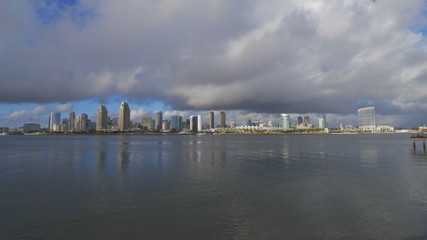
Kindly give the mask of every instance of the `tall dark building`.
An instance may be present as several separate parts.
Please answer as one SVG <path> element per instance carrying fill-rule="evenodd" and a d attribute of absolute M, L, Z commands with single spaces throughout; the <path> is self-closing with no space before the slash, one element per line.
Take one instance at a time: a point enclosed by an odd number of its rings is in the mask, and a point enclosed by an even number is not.
<path fill-rule="evenodd" d="M 213 128 L 215 128 L 214 123 L 214 111 L 210 111 L 209 116 L 210 122 L 210 126 L 211 130 Z"/>
<path fill-rule="evenodd" d="M 162 124 L 163 120 L 162 115 L 162 111 L 160 111 L 156 113 L 155 128 L 157 130 L 161 130 L 162 128 Z"/>
<path fill-rule="evenodd" d="M 222 111 L 220 113 L 220 120 L 221 128 L 225 128 L 226 126 L 226 118 L 225 113 L 226 112 Z"/>
<path fill-rule="evenodd" d="M 307 114 L 305 117 L 304 115 L 304 125 L 308 126 L 310 124 L 309 117 Z"/>
<path fill-rule="evenodd" d="M 302 116 L 298 116 L 297 120 L 297 124 L 300 125 L 302 124 L 303 120 Z"/>

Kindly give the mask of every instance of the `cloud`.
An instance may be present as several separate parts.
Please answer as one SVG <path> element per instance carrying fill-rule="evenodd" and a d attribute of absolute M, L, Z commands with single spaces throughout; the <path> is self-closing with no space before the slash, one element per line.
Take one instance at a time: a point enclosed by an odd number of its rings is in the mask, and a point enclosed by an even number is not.
<path fill-rule="evenodd" d="M 134 122 L 141 122 L 142 117 L 147 115 L 148 112 L 143 109 L 145 108 L 138 108 L 140 109 L 132 110 L 130 112 L 130 120 Z"/>
<path fill-rule="evenodd" d="M 24 110 L 16 111 L 9 115 L 10 116 L 4 116 L 7 118 L 14 118 L 29 117 L 36 116 L 47 113 L 47 107 L 43 105 L 39 105 L 32 109 L 28 110 Z"/>
<path fill-rule="evenodd" d="M 72 103 L 66 103 L 62 104 L 58 104 L 55 109 L 56 112 L 66 112 L 72 110 L 74 106 Z"/>
<path fill-rule="evenodd" d="M 179 111 L 236 110 L 236 121 L 244 121 L 243 112 L 278 113 L 327 113 L 339 115 L 353 114 L 357 108 L 375 104 L 378 113 L 386 115 L 415 114 L 427 111 L 427 63 L 427 50 L 425 37 L 418 31 L 427 25 L 423 12 L 426 7 L 424 0 L 393 1 L 349 0 L 299 1 L 289 0 L 249 1 L 201 1 L 191 0 L 169 1 L 77 1 L 69 5 L 28 1 L 4 1 L 0 10 L 0 27 L 4 37 L 0 38 L 0 102 L 14 103 L 29 102 L 43 103 L 72 101 L 121 95 L 129 99 L 158 100 Z M 132 118 L 139 118 L 144 110 L 140 110 Z M 67 104 L 60 109 L 71 109 L 73 105 Z"/>

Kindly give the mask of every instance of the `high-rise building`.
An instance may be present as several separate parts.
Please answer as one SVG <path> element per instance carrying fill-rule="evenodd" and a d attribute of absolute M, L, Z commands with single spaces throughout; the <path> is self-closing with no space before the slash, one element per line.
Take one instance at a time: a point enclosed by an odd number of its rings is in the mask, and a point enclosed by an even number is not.
<path fill-rule="evenodd" d="M 182 129 L 182 117 L 177 115 L 173 116 L 171 116 L 170 127 L 171 130 L 175 129 L 177 131 L 181 131 Z"/>
<path fill-rule="evenodd" d="M 119 111 L 119 129 L 120 131 L 124 131 L 130 129 L 131 126 L 130 121 L 130 110 L 128 105 L 126 102 L 122 101 Z"/>
<path fill-rule="evenodd" d="M 162 125 L 162 130 L 170 130 L 170 122 L 167 120 L 163 120 Z"/>
<path fill-rule="evenodd" d="M 58 124 L 61 123 L 60 120 L 60 113 L 56 112 L 51 112 L 50 117 L 50 130 L 53 130 L 53 126 L 54 124 Z"/>
<path fill-rule="evenodd" d="M 190 116 L 190 131 L 198 131 L 198 117 L 197 115 L 194 115 Z"/>
<path fill-rule="evenodd" d="M 252 122 L 251 119 L 248 119 L 246 122 L 246 126 L 252 126 Z"/>
<path fill-rule="evenodd" d="M 327 124 L 326 115 L 323 115 L 319 117 L 319 128 L 325 129 L 328 128 Z"/>
<path fill-rule="evenodd" d="M 51 127 L 50 128 L 51 121 L 51 117 L 49 114 L 48 123 L 48 128 L 50 131 Z"/>
<path fill-rule="evenodd" d="M 309 126 L 310 122 L 309 117 L 307 114 L 305 117 L 304 115 L 304 124 L 305 126 Z"/>
<path fill-rule="evenodd" d="M 209 121 L 210 119 L 209 123 L 209 127 L 212 128 L 210 129 L 215 128 L 214 121 L 214 111 L 210 111 L 209 114 Z"/>
<path fill-rule="evenodd" d="M 160 111 L 156 113 L 155 128 L 157 130 L 161 130 L 162 128 L 163 117 L 162 116 L 162 111 Z"/>
<path fill-rule="evenodd" d="M 119 118 L 115 117 L 114 117 L 112 118 L 111 119 L 111 124 L 113 127 L 117 127 L 118 129 L 119 123 Z"/>
<path fill-rule="evenodd" d="M 297 119 L 297 124 L 300 125 L 303 123 L 303 119 L 302 116 L 298 116 Z"/>
<path fill-rule="evenodd" d="M 87 131 L 87 127 L 88 115 L 84 113 L 83 113 L 77 116 L 76 127 L 75 126 L 76 130 L 77 131 Z"/>
<path fill-rule="evenodd" d="M 63 127 L 65 132 L 66 131 L 68 130 L 68 125 L 69 119 L 68 118 L 64 118 L 62 121 L 62 124 L 65 126 Z"/>
<path fill-rule="evenodd" d="M 75 129 L 75 114 L 74 112 L 70 112 L 69 115 L 68 126 L 68 130 L 70 131 L 74 131 Z"/>
<path fill-rule="evenodd" d="M 374 131 L 376 128 L 375 108 L 375 107 L 368 107 L 364 108 L 358 109 L 358 119 L 359 129 L 365 131 Z"/>
<path fill-rule="evenodd" d="M 108 112 L 105 106 L 101 105 L 97 111 L 96 129 L 98 131 L 106 129 L 108 129 Z"/>
<path fill-rule="evenodd" d="M 220 120 L 221 128 L 225 128 L 226 126 L 226 116 L 224 111 L 221 111 L 220 114 Z"/>
<path fill-rule="evenodd" d="M 291 128 L 290 115 L 288 114 L 281 114 L 281 125 L 283 130 L 290 130 Z"/>
<path fill-rule="evenodd" d="M 236 128 L 236 122 L 231 122 L 230 128 L 231 127 L 232 128 Z"/>
<path fill-rule="evenodd" d="M 185 122 L 184 124 L 183 122 L 183 128 L 190 129 L 190 119 L 186 119 Z"/>
<path fill-rule="evenodd" d="M 142 116 L 141 122 L 142 128 L 148 130 L 152 130 L 153 126 L 153 121 L 152 117 L 148 116 L 144 116 L 143 118 Z"/>
<path fill-rule="evenodd" d="M 201 115 L 197 115 L 198 121 L 197 128 L 199 132 L 202 131 L 203 126 L 202 125 L 202 120 Z"/>

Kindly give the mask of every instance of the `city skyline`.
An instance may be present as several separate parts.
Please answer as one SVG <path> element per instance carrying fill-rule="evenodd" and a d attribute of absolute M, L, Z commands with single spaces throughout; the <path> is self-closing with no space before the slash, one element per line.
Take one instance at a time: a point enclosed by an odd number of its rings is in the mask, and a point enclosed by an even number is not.
<path fill-rule="evenodd" d="M 105 105 L 107 109 L 117 109 L 116 102 L 127 101 L 132 107 L 132 121 L 148 112 L 184 112 L 190 116 L 201 112 L 205 121 L 205 110 L 227 111 L 226 123 L 239 122 L 256 115 L 263 115 L 257 119 L 268 119 L 271 115 L 285 113 L 317 116 L 325 113 L 331 125 L 335 126 L 341 122 L 357 125 L 357 109 L 375 105 L 378 120 L 397 127 L 415 127 L 427 123 L 427 103 L 424 60 L 427 56 L 426 40 L 427 24 L 426 4 L 424 0 L 392 1 L 378 0 L 320 1 L 287 1 L 271 0 L 259 2 L 218 2 L 214 4 L 198 5 L 186 0 L 177 5 L 172 1 L 157 2 L 117 1 L 108 0 L 100 2 L 43 1 L 4 1 L 0 10 L 3 36 L 0 40 L 0 126 L 15 126 L 35 121 L 47 126 L 46 115 L 52 112 L 67 113 L 71 111 L 88 114 L 89 119 L 94 120 L 93 106 Z M 118 114 L 114 110 L 110 116 Z"/>
<path fill-rule="evenodd" d="M 273 121 L 277 126 L 282 122 L 280 115 L 283 113 L 278 113 L 260 114 L 256 113 L 242 114 L 238 112 L 236 117 L 236 111 L 211 110 L 209 111 L 165 111 L 165 117 L 162 117 L 163 120 L 170 120 L 171 116 L 178 115 L 182 117 L 183 121 L 190 118 L 191 115 L 202 115 L 202 124 L 206 124 L 210 125 L 211 112 L 214 111 L 214 122 L 218 123 L 214 127 L 221 126 L 221 113 L 224 112 L 226 117 L 226 122 L 235 122 L 239 125 L 243 125 L 247 122 L 248 118 L 254 121 L 258 121 L 266 122 Z M 303 113 L 286 113 L 290 118 L 291 125 L 294 126 L 298 124 L 298 117 L 308 117 L 313 125 L 313 126 L 317 126 L 317 119 L 324 115 L 328 115 L 328 126 L 334 128 L 338 128 L 340 124 L 355 126 L 358 126 L 358 120 L 357 109 L 355 115 L 350 118 L 344 117 L 334 121 L 329 119 L 334 119 L 334 115 L 322 113 Z M 141 111 L 141 109 L 133 110 L 129 109 L 130 121 L 137 122 L 141 122 L 141 117 L 151 117 L 154 123 L 156 118 L 156 114 L 163 111 L 154 110 L 153 112 Z M 43 119 L 35 120 L 19 122 L 14 126 L 0 126 L 1 127 L 20 127 L 23 123 L 36 122 L 41 124 L 42 128 L 47 126 L 47 119 Z M 96 124 L 97 121 L 97 111 L 93 109 L 88 112 L 82 112 L 89 116 L 86 118 Z M 119 111 L 112 110 L 111 112 L 107 112 L 109 118 L 119 118 Z M 390 125 L 397 126 L 387 121 L 385 121 L 382 115 L 376 114 L 377 118 L 379 116 L 380 122 L 386 125 Z M 58 113 L 62 116 L 61 120 L 69 117 L 68 115 L 74 111 L 63 111 Z M 419 125 L 411 127 L 416 129 Z M 107 108 L 102 105 L 97 105 L 101 107 Z M 47 113 L 49 117 L 52 112 Z M 76 113 L 77 116 L 82 113 Z"/>

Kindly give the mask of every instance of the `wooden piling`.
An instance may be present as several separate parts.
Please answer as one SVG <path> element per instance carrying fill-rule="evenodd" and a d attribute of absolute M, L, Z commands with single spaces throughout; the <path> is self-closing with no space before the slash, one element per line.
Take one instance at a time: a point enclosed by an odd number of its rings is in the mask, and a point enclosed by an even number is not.
<path fill-rule="evenodd" d="M 416 150 L 415 138 L 413 141 L 413 149 Z"/>

